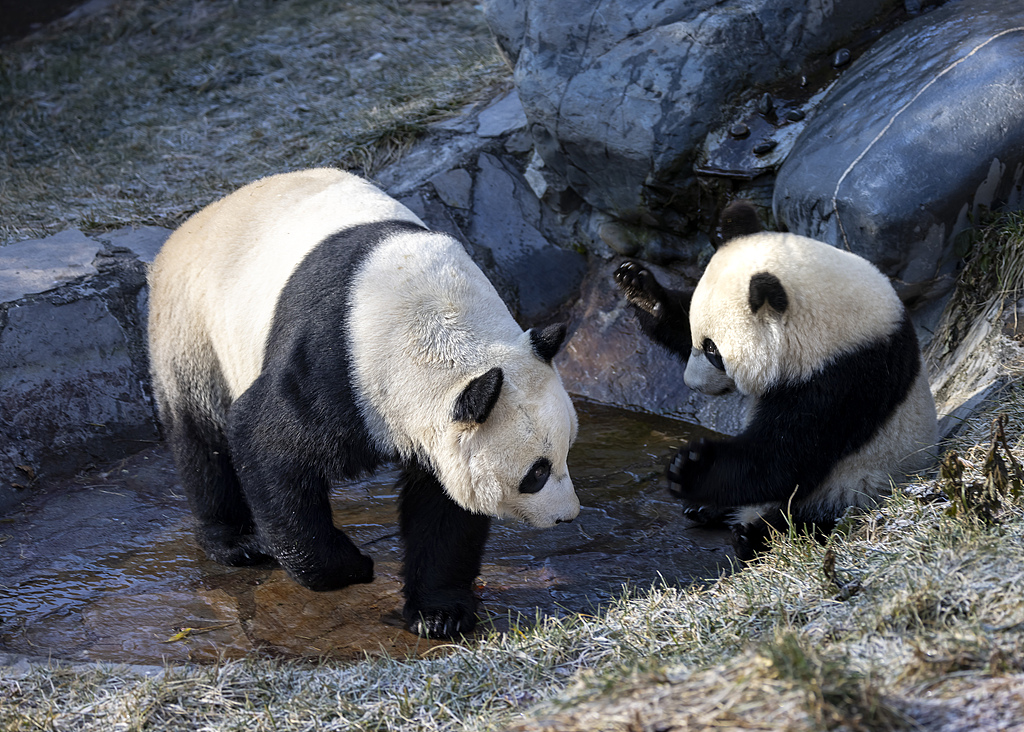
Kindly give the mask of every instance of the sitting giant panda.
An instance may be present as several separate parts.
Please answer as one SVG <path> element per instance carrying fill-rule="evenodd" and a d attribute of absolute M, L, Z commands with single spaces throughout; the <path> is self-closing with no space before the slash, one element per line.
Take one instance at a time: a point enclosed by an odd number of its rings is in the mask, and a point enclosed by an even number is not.
<path fill-rule="evenodd" d="M 937 433 L 936 412 L 912 323 L 889 281 L 875 266 L 856 255 L 798 235 L 762 232 L 753 207 L 741 201 L 723 211 L 723 245 L 712 258 L 691 296 L 661 287 L 647 269 L 628 261 L 615 272 L 615 278 L 648 334 L 688 360 L 683 379 L 689 387 L 714 396 L 736 390 L 751 398 L 744 429 L 737 437 L 724 440 L 700 439 L 682 447 L 668 468 L 669 489 L 685 501 L 693 516 L 709 520 L 726 515 L 734 528 L 737 554 L 746 561 L 765 549 L 772 529 L 785 531 L 791 519 L 796 528 L 826 535 L 849 506 L 869 506 L 889 492 L 891 483 L 932 464 Z"/>
<path fill-rule="evenodd" d="M 332 522 L 329 480 L 355 476 L 393 458 L 401 461 L 400 528 L 405 548 L 405 618 L 413 632 L 441 638 L 471 631 L 476 621 L 473 589 L 491 517 L 516 517 L 540 528 L 573 520 L 580 508 L 567 468 L 567 452 L 578 431 L 574 408 L 551 362 L 565 336 L 564 324 L 523 333 L 488 280 L 453 237 L 427 230 L 412 212 L 367 182 L 339 170 L 315 169 L 260 179 L 198 212 L 169 238 L 152 267 L 149 342 L 154 392 L 179 475 L 198 523 L 197 539 L 211 559 L 235 567 L 275 558 L 295 580 L 315 591 L 372 581 L 373 563 Z"/>

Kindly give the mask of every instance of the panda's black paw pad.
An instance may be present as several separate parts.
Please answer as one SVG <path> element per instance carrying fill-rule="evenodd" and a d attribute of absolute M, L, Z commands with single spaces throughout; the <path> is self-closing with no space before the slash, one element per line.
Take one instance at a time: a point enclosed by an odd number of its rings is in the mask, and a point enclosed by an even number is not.
<path fill-rule="evenodd" d="M 685 499 L 690 499 L 693 485 L 700 473 L 707 469 L 713 459 L 714 443 L 702 438 L 690 442 L 681 447 L 667 469 L 668 491 L 678 498 Z"/>
<path fill-rule="evenodd" d="M 661 314 L 662 310 L 663 289 L 657 281 L 652 273 L 637 262 L 626 261 L 617 268 L 613 274 L 613 278 L 617 285 L 630 303 L 656 317 Z"/>
<path fill-rule="evenodd" d="M 682 511 L 683 517 L 689 520 L 699 527 L 708 528 L 720 528 L 727 525 L 728 512 L 716 509 L 712 509 L 701 505 L 691 504 L 683 507 Z"/>
<path fill-rule="evenodd" d="M 455 609 L 443 609 L 420 611 L 411 621 L 408 626 L 412 632 L 422 637 L 434 639 L 443 639 L 454 638 L 469 634 L 474 630 L 476 623 L 476 614 L 461 608 Z"/>

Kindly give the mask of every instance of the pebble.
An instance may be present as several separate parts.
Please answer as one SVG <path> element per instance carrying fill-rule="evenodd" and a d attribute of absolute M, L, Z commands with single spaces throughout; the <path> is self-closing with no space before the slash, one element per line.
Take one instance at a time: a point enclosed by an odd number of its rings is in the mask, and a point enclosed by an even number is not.
<path fill-rule="evenodd" d="M 743 123 L 736 123 L 730 127 L 729 134 L 736 139 L 741 139 L 746 137 L 750 131 L 748 126 Z"/>
<path fill-rule="evenodd" d="M 845 48 L 840 48 L 835 54 L 833 58 L 832 65 L 835 68 L 839 68 L 849 63 L 851 59 L 851 55 L 849 50 Z"/>
<path fill-rule="evenodd" d="M 764 155 L 774 150 L 778 143 L 774 140 L 765 140 L 754 146 L 753 151 L 755 155 Z"/>
<path fill-rule="evenodd" d="M 794 122 L 798 122 L 803 120 L 806 116 L 803 111 L 798 109 L 794 109 L 787 112 L 785 118 L 789 121 Z"/>

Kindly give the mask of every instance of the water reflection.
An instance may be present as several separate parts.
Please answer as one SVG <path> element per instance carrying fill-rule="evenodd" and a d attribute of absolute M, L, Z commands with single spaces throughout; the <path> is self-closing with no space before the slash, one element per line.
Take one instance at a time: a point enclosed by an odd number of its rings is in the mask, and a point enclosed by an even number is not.
<path fill-rule="evenodd" d="M 190 660 L 208 661 L 255 652 L 293 657 L 356 657 L 367 653 L 417 654 L 435 645 L 404 632 L 401 621 L 401 549 L 398 533 L 394 469 L 336 486 L 331 496 L 336 521 L 376 562 L 375 582 L 328 593 L 312 593 L 293 583 L 276 567 L 234 569 L 208 562 L 191 537 L 189 514 L 167 452 L 159 445 L 106 468 L 84 473 L 74 480 L 46 485 L 0 524 L 0 608 L 0 651 L 76 659 L 143 663 Z M 679 583 L 714 576 L 730 564 L 725 535 L 691 529 L 663 487 L 664 464 L 694 428 L 674 420 L 580 402 L 580 436 L 569 457 L 569 467 L 583 507 L 575 522 L 543 531 L 512 522 L 495 522 L 478 585 L 484 618 L 500 631 L 512 616 L 532 620 L 539 614 L 591 612 L 628 586 L 645 587 L 662 579 Z"/>

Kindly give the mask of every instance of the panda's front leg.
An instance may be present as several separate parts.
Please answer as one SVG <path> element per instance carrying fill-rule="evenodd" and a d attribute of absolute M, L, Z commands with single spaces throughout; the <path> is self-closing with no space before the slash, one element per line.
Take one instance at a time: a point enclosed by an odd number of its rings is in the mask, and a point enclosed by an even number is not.
<path fill-rule="evenodd" d="M 689 307 L 693 292 L 671 290 L 662 286 L 651 271 L 638 262 L 626 260 L 613 272 L 613 279 L 632 308 L 643 330 L 648 336 L 685 360 L 689 357 L 692 345 L 689 321 Z"/>
<path fill-rule="evenodd" d="M 286 410 L 269 408 L 270 401 L 261 398 L 259 389 L 251 389 L 234 402 L 231 413 L 230 442 L 233 461 L 263 546 L 298 583 L 314 591 L 332 591 L 354 584 L 370 582 L 373 578 L 373 560 L 359 551 L 346 534 L 334 526 L 329 498 L 330 482 L 322 467 L 330 463 L 317 452 L 318 440 L 311 438 L 296 421 L 288 418 Z"/>
<path fill-rule="evenodd" d="M 683 516 L 701 526 L 712 527 L 724 525 L 729 512 L 720 508 L 713 508 L 694 499 L 692 495 L 693 489 L 696 484 L 711 466 L 713 450 L 712 443 L 706 440 L 698 440 L 684 444 L 670 463 L 667 471 L 668 491 L 683 503 Z"/>
<path fill-rule="evenodd" d="M 448 638 L 469 633 L 475 628 L 477 603 L 473 588 L 480 571 L 481 559 L 491 523 L 490 517 L 469 512 L 456 504 L 447 494 L 442 485 L 432 473 L 416 463 L 406 465 L 398 482 L 400 493 L 400 527 L 405 550 L 404 575 L 405 582 L 404 593 L 406 599 L 403 614 L 410 630 L 422 636 L 434 638 Z"/>

